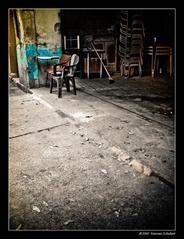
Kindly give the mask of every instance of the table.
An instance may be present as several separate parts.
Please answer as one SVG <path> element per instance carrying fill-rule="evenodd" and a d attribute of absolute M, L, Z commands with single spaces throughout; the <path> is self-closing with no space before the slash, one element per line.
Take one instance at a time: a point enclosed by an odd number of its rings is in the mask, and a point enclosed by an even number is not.
<path fill-rule="evenodd" d="M 87 77 L 89 80 L 90 72 L 90 54 L 94 54 L 94 53 L 96 54 L 94 50 L 90 49 L 89 51 L 86 47 L 86 50 L 85 47 L 82 51 L 82 53 L 88 54 L 87 55 Z M 105 52 L 105 51 L 101 49 L 97 49 L 98 54 L 99 53 L 101 60 L 102 60 L 103 53 Z M 99 75 L 100 73 L 100 78 L 102 78 L 102 63 L 100 60 L 100 70 Z M 99 59 L 97 55 L 96 58 L 97 58 Z"/>
<path fill-rule="evenodd" d="M 37 56 L 37 61 L 41 60 L 42 62 L 42 60 L 47 62 L 47 67 L 48 69 L 48 65 L 49 61 L 55 60 L 59 60 L 61 58 L 58 56 Z M 48 73 L 47 72 L 46 83 L 47 84 L 48 77 Z M 39 74 L 39 70 L 38 69 L 38 74 Z M 39 75 L 38 76 L 38 81 L 39 79 Z"/>

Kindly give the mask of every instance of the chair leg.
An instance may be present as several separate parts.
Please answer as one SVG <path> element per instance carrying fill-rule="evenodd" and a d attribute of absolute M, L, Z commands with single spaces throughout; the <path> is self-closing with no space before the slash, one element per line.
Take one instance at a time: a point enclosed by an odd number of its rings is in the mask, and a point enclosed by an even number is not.
<path fill-rule="evenodd" d="M 47 83 L 49 79 L 49 75 L 47 71 L 46 75 L 46 79 L 45 86 L 47 86 Z"/>
<path fill-rule="evenodd" d="M 62 88 L 63 78 L 59 78 L 57 81 L 57 86 L 58 94 L 58 98 L 61 98 L 62 96 Z"/>
<path fill-rule="evenodd" d="M 142 77 L 142 68 L 140 62 L 138 68 L 139 66 L 139 77 Z"/>
<path fill-rule="evenodd" d="M 70 85 L 69 78 L 66 77 L 65 79 L 66 89 L 67 87 L 67 92 L 70 92 Z"/>
<path fill-rule="evenodd" d="M 73 76 L 72 79 L 74 94 L 76 95 L 76 89 L 75 78 Z"/>
<path fill-rule="evenodd" d="M 130 75 L 131 71 L 130 73 L 131 69 L 131 66 L 129 64 L 128 71 L 128 78 L 130 78 L 131 74 Z"/>
<path fill-rule="evenodd" d="M 52 93 L 53 83 L 53 78 L 51 78 L 50 81 L 50 93 Z"/>

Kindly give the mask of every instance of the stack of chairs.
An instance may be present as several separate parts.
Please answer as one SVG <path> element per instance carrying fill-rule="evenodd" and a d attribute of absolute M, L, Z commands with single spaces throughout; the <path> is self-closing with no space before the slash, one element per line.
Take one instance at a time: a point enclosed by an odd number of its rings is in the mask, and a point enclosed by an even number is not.
<path fill-rule="evenodd" d="M 120 30 L 119 49 L 119 53 L 121 60 L 121 76 L 125 76 L 130 77 L 131 75 L 132 69 L 134 70 L 133 74 L 135 74 L 135 68 L 138 68 L 138 72 L 140 77 L 142 74 L 143 57 L 144 45 L 144 39 L 145 35 L 144 30 L 144 19 L 142 15 L 134 14 L 132 17 L 132 21 L 131 23 L 130 18 L 128 15 L 128 11 L 122 11 L 120 15 Z"/>
<path fill-rule="evenodd" d="M 142 15 L 137 15 L 137 14 L 133 16 L 132 24 L 131 39 L 130 53 L 129 64 L 128 77 L 132 76 L 131 75 L 131 71 L 132 67 L 134 71 L 133 74 L 135 74 L 135 68 L 138 68 L 138 73 L 141 78 L 142 72 L 143 61 L 144 43 L 144 39 L 145 35 L 144 28 L 144 20 Z"/>
<path fill-rule="evenodd" d="M 121 11 L 120 18 L 120 30 L 119 47 L 119 53 L 121 60 L 121 76 L 126 75 L 128 75 L 129 57 L 130 57 L 130 48 L 131 32 L 131 28 L 129 28 L 129 22 L 128 11 Z"/>

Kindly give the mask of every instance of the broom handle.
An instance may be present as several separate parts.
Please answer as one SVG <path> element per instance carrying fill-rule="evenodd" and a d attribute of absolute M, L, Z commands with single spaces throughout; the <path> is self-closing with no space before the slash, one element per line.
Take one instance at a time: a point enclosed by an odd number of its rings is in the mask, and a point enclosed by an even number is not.
<path fill-rule="evenodd" d="M 91 40 L 91 44 L 95 51 L 97 55 L 101 62 L 101 63 L 103 66 L 106 72 L 109 77 L 109 79 L 112 79 L 113 80 L 106 68 L 104 64 L 97 51 L 92 41 Z"/>

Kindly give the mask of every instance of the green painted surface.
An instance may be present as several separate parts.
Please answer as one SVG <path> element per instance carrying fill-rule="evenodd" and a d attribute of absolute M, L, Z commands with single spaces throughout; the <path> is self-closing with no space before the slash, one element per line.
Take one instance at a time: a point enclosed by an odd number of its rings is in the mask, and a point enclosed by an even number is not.
<path fill-rule="evenodd" d="M 21 44 L 19 44 L 16 49 L 17 51 L 17 55 L 18 67 L 19 75 L 21 83 L 26 84 L 27 84 L 26 72 L 27 66 L 28 68 L 26 53 L 25 45 Z"/>
<path fill-rule="evenodd" d="M 38 78 L 38 70 L 37 59 L 36 57 L 38 53 L 37 52 L 37 46 L 34 44 L 27 44 L 26 47 L 26 57 L 27 57 L 29 72 L 28 70 L 29 79 L 30 81 L 35 80 L 39 79 Z"/>

